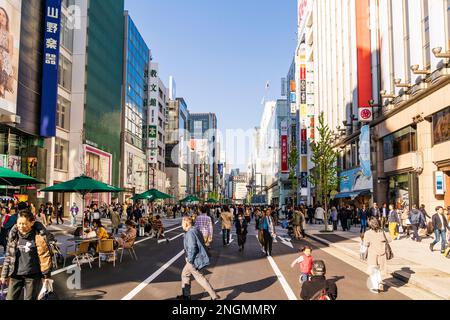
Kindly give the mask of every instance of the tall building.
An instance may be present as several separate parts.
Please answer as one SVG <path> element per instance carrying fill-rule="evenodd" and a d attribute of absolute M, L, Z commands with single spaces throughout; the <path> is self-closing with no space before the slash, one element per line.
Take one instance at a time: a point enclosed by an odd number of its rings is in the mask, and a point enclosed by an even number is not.
<path fill-rule="evenodd" d="M 124 13 L 124 25 L 125 29 L 123 61 L 123 92 L 122 96 L 124 100 L 122 103 L 123 107 L 121 125 L 122 129 L 121 138 L 121 187 L 125 190 L 122 201 L 132 197 L 136 194 L 142 193 L 148 190 L 148 167 L 146 151 L 146 118 L 148 97 L 146 89 L 149 75 L 150 51 L 147 45 L 129 14 L 127 10 Z"/>
<path fill-rule="evenodd" d="M 189 161 L 188 144 L 190 137 L 188 125 L 189 121 L 189 112 L 187 104 L 183 98 L 176 98 L 176 100 L 170 100 L 168 107 L 168 119 L 166 127 L 166 146 L 165 159 L 166 171 L 168 182 L 168 192 L 178 199 L 181 199 L 187 196 L 191 191 L 189 178 L 188 174 L 189 170 Z"/>
<path fill-rule="evenodd" d="M 218 170 L 220 150 L 218 150 L 217 125 L 217 118 L 215 114 L 211 113 L 191 113 L 189 119 L 189 128 L 191 135 L 191 149 L 195 158 L 192 163 L 190 175 L 192 179 L 192 183 L 193 193 L 198 195 L 206 199 L 211 193 L 218 193 L 219 185 L 218 186 L 219 179 Z"/>
<path fill-rule="evenodd" d="M 47 151 L 40 132 L 41 122 L 41 97 L 44 90 L 54 97 L 49 100 L 49 109 L 54 108 L 52 114 L 56 114 L 57 88 L 57 57 L 59 57 L 59 23 L 61 8 L 58 8 L 58 17 L 53 20 L 57 22 L 56 34 L 52 37 L 52 59 L 47 66 L 43 58 L 44 46 L 45 5 L 43 1 L 3 1 L 3 8 L 8 16 L 8 29 L 0 31 L 3 39 L 12 39 L 13 43 L 1 43 L 2 56 L 6 58 L 2 62 L 4 73 L 0 82 L 0 166 L 35 177 L 39 180 L 47 182 Z M 28 200 L 36 203 L 46 201 L 38 194 L 36 189 L 28 188 L 1 187 L 2 194 L 15 195 L 23 195 L 22 200 Z M 47 86 L 41 86 L 44 68 L 53 72 L 52 79 L 48 79 Z M 11 46 L 11 50 L 5 48 Z"/>
<path fill-rule="evenodd" d="M 353 202 L 358 205 L 375 201 L 394 203 L 400 208 L 423 203 L 429 208 L 450 203 L 450 168 L 450 145 L 448 108 L 450 43 L 450 0 L 395 1 L 385 0 L 354 0 L 331 2 L 312 0 L 301 0 L 299 4 L 299 49 L 303 49 L 307 72 L 311 68 L 314 73 L 314 120 L 323 112 L 326 124 L 334 131 L 335 145 L 340 154 L 337 165 L 341 168 L 341 180 L 336 200 L 340 202 Z"/>
<path fill-rule="evenodd" d="M 147 115 L 148 133 L 148 140 L 147 144 L 148 152 L 148 161 L 150 165 L 149 170 L 149 184 L 150 188 L 155 188 L 163 192 L 166 192 L 166 186 L 165 157 L 166 129 L 168 110 L 169 93 L 159 76 L 159 64 L 150 61 L 149 78 L 147 91 L 148 93 L 148 110 Z"/>
<path fill-rule="evenodd" d="M 69 162 L 74 165 L 69 167 L 69 174 L 71 178 L 84 174 L 106 183 L 118 186 L 120 177 L 121 142 L 121 125 L 124 39 L 124 0 L 74 0 L 79 10 L 80 26 L 74 30 L 74 46 L 72 58 L 72 98 L 70 126 Z M 91 201 L 110 203 L 112 195 L 102 194 L 86 197 L 88 205 Z"/>

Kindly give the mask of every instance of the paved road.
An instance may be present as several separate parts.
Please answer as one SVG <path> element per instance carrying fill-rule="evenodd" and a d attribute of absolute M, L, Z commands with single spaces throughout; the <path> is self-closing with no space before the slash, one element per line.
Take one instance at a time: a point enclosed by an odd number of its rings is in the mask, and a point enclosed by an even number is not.
<path fill-rule="evenodd" d="M 245 253 L 239 253 L 235 234 L 229 247 L 222 247 L 220 224 L 216 224 L 214 240 L 211 252 L 211 265 L 208 269 L 207 277 L 223 300 L 299 300 L 300 286 L 298 279 L 298 269 L 291 269 L 290 264 L 297 256 L 297 249 L 306 244 L 312 245 L 314 258 L 324 260 L 328 268 L 327 277 L 336 280 L 340 300 L 409 300 L 409 297 L 399 292 L 402 288 L 396 289 L 391 288 L 387 293 L 378 295 L 369 292 L 366 286 L 367 275 L 350 264 L 326 252 L 318 242 L 297 241 L 284 243 L 280 237 L 273 247 L 273 258 L 265 257 L 257 240 L 254 224 L 250 224 Z M 83 265 L 81 272 L 81 290 L 67 290 L 67 280 L 70 275 L 63 271 L 54 277 L 56 290 L 61 299 L 71 299 L 94 300 L 100 299 L 115 300 L 125 299 L 132 300 L 170 300 L 181 293 L 180 282 L 180 274 L 184 265 L 183 244 L 183 232 L 178 221 L 168 227 L 167 237 L 173 241 L 159 243 L 154 239 L 145 239 L 136 245 L 136 250 L 139 260 L 135 261 L 125 252 L 123 263 L 117 263 L 115 268 L 110 264 L 103 263 L 100 270 L 96 262 L 91 270 L 88 265 Z M 194 280 L 192 288 L 192 295 L 194 300 L 208 300 L 209 298 Z M 283 237 L 281 229 L 279 235 Z"/>

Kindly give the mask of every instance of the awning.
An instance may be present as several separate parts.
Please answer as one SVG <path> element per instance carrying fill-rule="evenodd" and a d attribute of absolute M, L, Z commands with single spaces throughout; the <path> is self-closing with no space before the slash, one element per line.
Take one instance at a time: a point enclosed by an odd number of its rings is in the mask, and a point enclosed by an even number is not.
<path fill-rule="evenodd" d="M 335 199 L 344 199 L 349 198 L 354 199 L 360 196 L 369 195 L 373 192 L 369 189 L 365 190 L 357 191 L 352 192 L 340 193 L 335 196 Z"/>

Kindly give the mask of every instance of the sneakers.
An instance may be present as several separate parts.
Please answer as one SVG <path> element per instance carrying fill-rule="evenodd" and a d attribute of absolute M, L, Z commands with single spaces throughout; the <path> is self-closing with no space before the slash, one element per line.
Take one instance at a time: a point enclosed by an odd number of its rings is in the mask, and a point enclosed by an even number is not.
<path fill-rule="evenodd" d="M 431 243 L 429 247 L 431 252 L 435 251 L 434 250 L 434 247 Z"/>

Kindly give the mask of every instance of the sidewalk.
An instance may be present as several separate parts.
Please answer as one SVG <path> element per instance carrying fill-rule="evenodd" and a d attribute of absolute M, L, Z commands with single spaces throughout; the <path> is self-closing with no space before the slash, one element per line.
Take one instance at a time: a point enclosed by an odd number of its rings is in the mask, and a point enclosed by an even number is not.
<path fill-rule="evenodd" d="M 400 240 L 391 242 L 391 246 L 394 253 L 394 259 L 388 262 L 388 271 L 395 278 L 415 286 L 432 293 L 446 300 L 450 300 L 450 260 L 441 255 L 439 251 L 431 252 L 428 245 L 434 240 L 431 237 L 423 239 L 420 243 L 414 242 L 408 238 L 404 238 Z M 321 233 L 324 229 L 324 225 L 306 225 L 306 230 L 307 236 L 321 243 L 338 249 L 342 252 L 359 260 L 359 247 L 360 239 L 359 228 L 353 227 L 350 232 L 336 231 L 332 233 Z M 434 250 L 438 249 L 439 243 Z"/>

